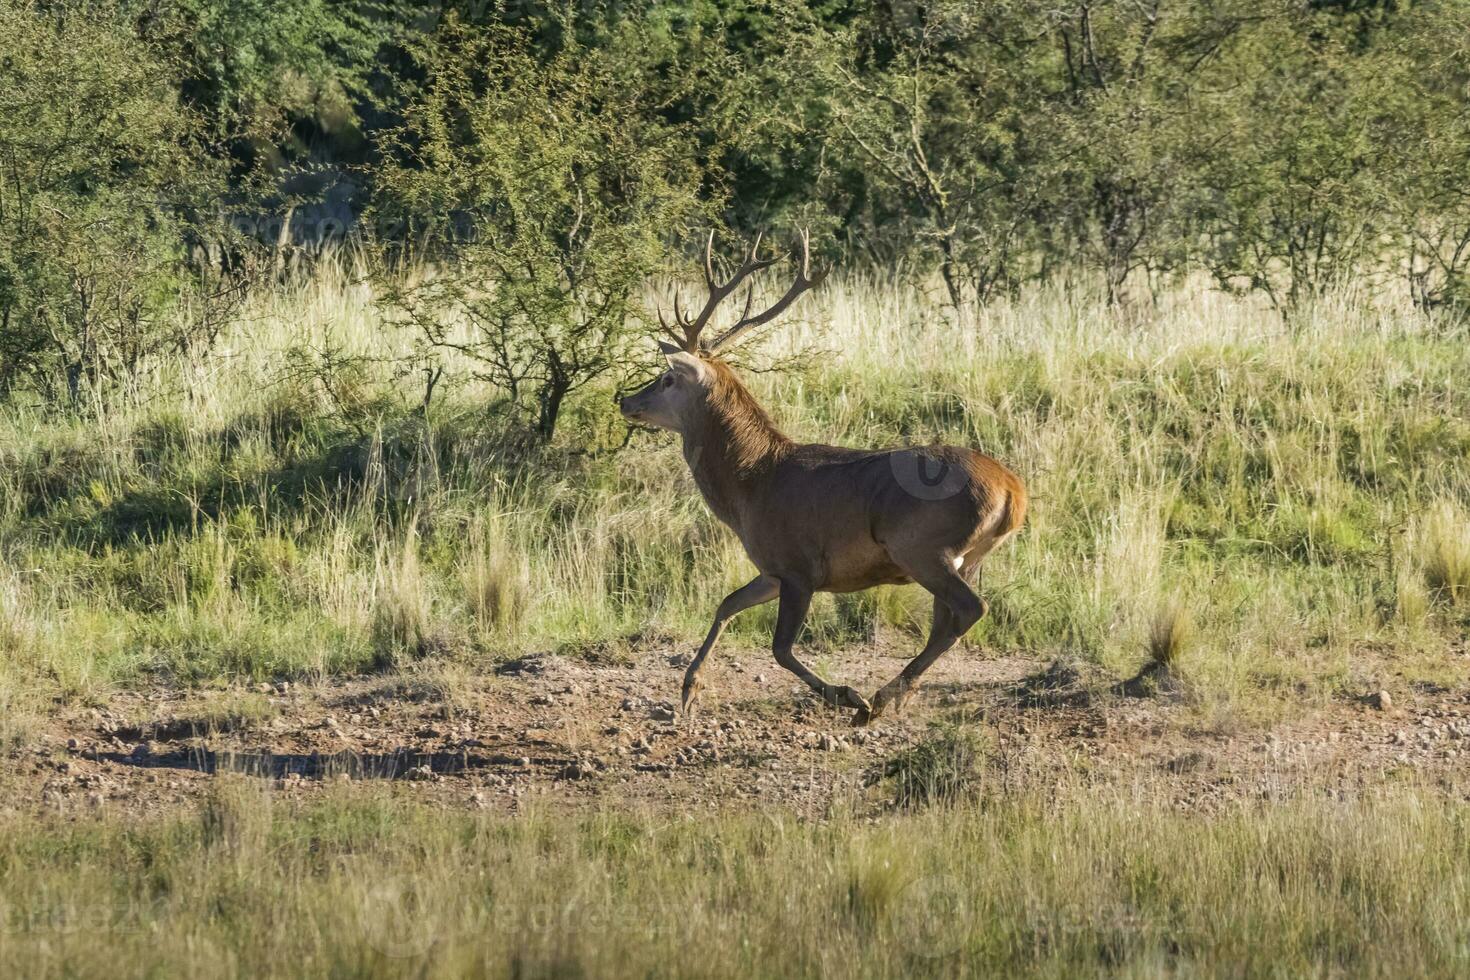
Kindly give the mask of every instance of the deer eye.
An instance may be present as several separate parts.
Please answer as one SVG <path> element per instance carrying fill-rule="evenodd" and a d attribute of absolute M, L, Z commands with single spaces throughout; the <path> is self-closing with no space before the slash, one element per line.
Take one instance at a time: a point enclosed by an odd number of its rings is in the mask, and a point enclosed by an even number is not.
<path fill-rule="evenodd" d="M 665 374 L 661 380 L 661 386 L 665 388 L 670 387 L 673 383 L 674 380 L 672 374 Z"/>

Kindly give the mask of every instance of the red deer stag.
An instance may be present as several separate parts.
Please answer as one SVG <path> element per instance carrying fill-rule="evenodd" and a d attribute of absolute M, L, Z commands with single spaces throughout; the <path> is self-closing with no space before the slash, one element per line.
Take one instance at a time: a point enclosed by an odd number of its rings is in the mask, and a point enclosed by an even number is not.
<path fill-rule="evenodd" d="M 759 237 L 727 282 L 716 280 L 712 235 L 705 253 L 706 304 L 690 319 L 675 299 L 673 325 L 659 321 L 672 343 L 660 342 L 669 366 L 655 381 L 619 402 L 625 418 L 679 433 L 694 480 L 712 512 L 737 534 L 759 575 L 724 599 L 684 679 L 682 703 L 686 713 L 701 687 L 700 671 L 728 620 L 740 611 L 780 597 L 773 647 L 776 662 L 798 676 L 831 706 L 856 709 L 854 725 L 865 725 L 891 706 L 900 707 L 926 669 L 984 616 L 988 605 L 971 588 L 983 557 L 1022 525 L 1028 497 L 1021 481 L 1001 463 L 972 449 L 945 446 L 870 451 L 795 442 L 782 433 L 718 354 L 751 329 L 773 320 L 825 277 L 811 272 L 808 238 L 802 234 L 796 278 L 784 295 L 765 311 L 751 316 L 751 287 L 738 320 L 709 344 L 701 338 L 719 304 L 754 274 L 777 263 L 759 256 Z M 923 650 L 869 701 L 853 688 L 827 683 L 797 659 L 792 649 L 815 592 L 853 592 L 878 585 L 917 582 L 934 596 L 932 627 Z"/>

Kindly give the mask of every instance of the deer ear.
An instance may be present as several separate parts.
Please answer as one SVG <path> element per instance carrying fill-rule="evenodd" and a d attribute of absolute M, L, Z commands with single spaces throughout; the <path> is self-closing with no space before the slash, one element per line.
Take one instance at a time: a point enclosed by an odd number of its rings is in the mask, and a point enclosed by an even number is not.
<path fill-rule="evenodd" d="M 659 350 L 666 356 L 670 356 L 682 352 L 683 348 L 664 340 L 658 340 Z"/>
<path fill-rule="evenodd" d="M 676 350 L 671 353 L 666 353 L 671 369 L 685 379 L 703 384 L 708 374 L 708 369 L 699 357 L 695 355 L 682 350 Z"/>

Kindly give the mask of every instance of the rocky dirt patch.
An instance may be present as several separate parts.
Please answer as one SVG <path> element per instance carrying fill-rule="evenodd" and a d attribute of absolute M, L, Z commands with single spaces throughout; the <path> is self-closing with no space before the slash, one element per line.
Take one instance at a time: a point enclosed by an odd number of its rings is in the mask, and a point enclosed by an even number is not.
<path fill-rule="evenodd" d="M 983 734 L 989 762 L 984 777 L 999 787 L 1062 781 L 1162 784 L 1181 808 L 1207 808 L 1244 797 L 1268 799 L 1305 791 L 1348 796 L 1406 774 L 1464 796 L 1470 742 L 1470 687 L 1364 692 L 1266 729 L 1224 730 L 1202 724 L 1200 713 L 1179 698 L 1128 698 L 1111 679 L 1085 667 L 958 650 L 939 663 L 904 712 L 865 729 L 850 728 L 848 713 L 829 710 L 759 651 L 728 652 L 713 664 L 698 713 L 685 719 L 675 709 L 685 655 L 664 646 L 612 662 L 551 655 L 528 657 L 479 672 L 411 674 L 304 684 L 281 683 L 202 692 L 159 690 L 119 693 L 100 707 L 63 709 L 34 739 L 10 753 L 0 808 L 72 814 L 103 808 L 139 813 L 193 805 L 219 772 L 241 772 L 270 781 L 286 795 L 308 796 L 335 782 L 378 780 L 450 806 L 516 809 L 533 800 L 555 806 L 631 805 L 682 810 L 778 806 L 818 816 L 837 805 L 879 810 L 892 800 L 880 777 L 887 761 L 946 724 L 965 723 Z M 878 647 L 845 652 L 838 669 L 844 680 L 870 690 L 897 672 L 903 661 Z"/>

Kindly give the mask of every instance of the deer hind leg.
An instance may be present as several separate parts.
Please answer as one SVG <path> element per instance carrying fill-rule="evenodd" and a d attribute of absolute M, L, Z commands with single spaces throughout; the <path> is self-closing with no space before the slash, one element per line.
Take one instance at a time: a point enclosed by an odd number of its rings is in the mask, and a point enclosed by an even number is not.
<path fill-rule="evenodd" d="M 867 699 L 851 687 L 829 684 L 805 666 L 792 652 L 792 647 L 810 606 L 812 594 L 809 590 L 782 582 L 780 588 L 780 605 L 773 643 L 773 651 L 777 663 L 793 673 L 823 698 L 830 707 L 855 708 L 862 713 L 871 709 Z"/>
<path fill-rule="evenodd" d="M 910 571 L 910 576 L 934 595 L 933 617 L 930 635 L 922 651 L 892 680 L 875 694 L 870 711 L 859 712 L 853 721 L 854 726 L 864 726 L 879 717 L 891 705 L 899 708 L 916 687 L 920 677 L 932 664 L 985 615 L 989 605 L 971 589 L 965 576 L 978 573 L 978 558 L 968 558 L 956 569 L 948 559 L 941 558 Z"/>
<path fill-rule="evenodd" d="M 778 580 L 768 576 L 760 576 L 730 594 L 720 603 L 709 631 L 701 647 L 686 671 L 682 693 L 682 710 L 688 714 L 692 702 L 702 687 L 700 671 L 705 660 L 715 645 L 729 619 L 744 610 L 769 601 L 777 597 L 780 587 Z"/>

